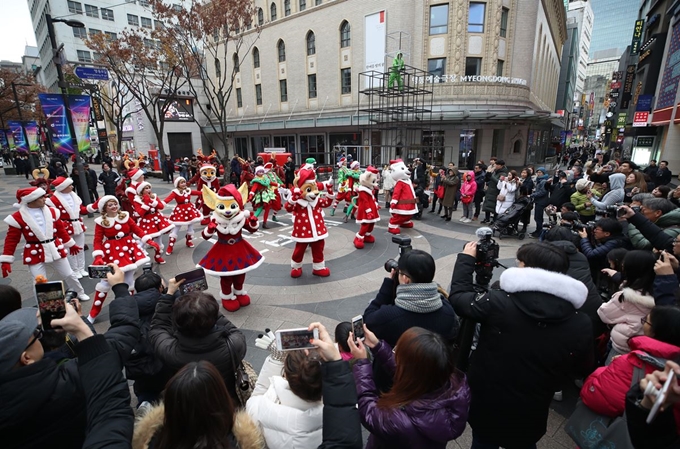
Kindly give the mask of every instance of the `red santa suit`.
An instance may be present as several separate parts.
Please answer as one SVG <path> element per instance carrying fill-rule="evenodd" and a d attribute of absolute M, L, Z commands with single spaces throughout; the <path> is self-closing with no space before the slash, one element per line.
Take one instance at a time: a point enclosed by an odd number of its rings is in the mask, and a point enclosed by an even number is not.
<path fill-rule="evenodd" d="M 369 166 L 366 171 L 360 178 L 360 184 L 357 189 L 358 195 L 356 210 L 356 223 L 361 225 L 359 232 L 355 235 L 354 244 L 357 249 L 362 249 L 365 243 L 375 243 L 375 238 L 372 233 L 376 222 L 380 221 L 379 211 L 380 207 L 375 199 L 373 192 L 373 186 L 377 181 L 378 171 L 375 167 Z"/>
<path fill-rule="evenodd" d="M 138 194 L 135 198 L 134 207 L 140 217 L 137 224 L 144 233 L 152 238 L 163 251 L 162 236 L 171 231 L 174 227 L 160 211 L 165 208 L 165 203 L 155 194 L 140 196 L 146 187 L 151 185 L 147 182 L 142 182 L 137 187 Z M 164 264 L 165 260 L 160 256 L 160 252 L 157 252 L 153 260 L 159 264 Z"/>
<path fill-rule="evenodd" d="M 82 250 L 71 237 L 64 227 L 57 209 L 47 206 L 39 208 L 30 208 L 27 204 L 45 196 L 46 192 L 41 188 L 32 187 L 18 190 L 16 197 L 20 201 L 19 210 L 6 217 L 4 221 L 9 226 L 4 243 L 3 253 L 0 259 L 2 266 L 3 277 L 7 277 L 11 272 L 11 265 L 15 260 L 14 253 L 23 236 L 26 242 L 24 247 L 22 260 L 28 267 L 33 277 L 40 275 L 46 277 L 46 264 L 56 270 L 69 287 L 77 292 L 80 300 L 85 301 L 89 299 L 66 259 L 68 249 L 70 254 L 75 255 Z"/>
<path fill-rule="evenodd" d="M 82 201 L 79 196 L 72 191 L 64 193 L 73 183 L 72 177 L 57 177 L 52 184 L 55 189 L 54 194 L 45 201 L 48 206 L 53 207 L 59 211 L 59 218 L 68 234 L 72 236 L 78 247 L 84 248 L 85 244 L 85 232 L 86 228 L 80 216 L 88 213 L 87 208 L 82 205 Z M 75 255 L 68 255 L 67 259 L 77 278 L 81 278 L 89 275 L 85 268 L 85 261 L 84 250 Z"/>
<path fill-rule="evenodd" d="M 127 175 L 130 179 L 130 183 L 125 190 L 125 195 L 127 199 L 127 205 L 123 205 L 124 208 L 130 212 L 132 217 L 135 221 L 139 219 L 139 216 L 134 205 L 135 203 L 135 199 L 137 196 L 137 188 L 140 183 L 144 181 L 144 172 L 140 169 L 134 169 L 129 171 Z"/>
<path fill-rule="evenodd" d="M 186 243 L 186 247 L 194 247 L 193 239 L 194 233 L 194 224 L 200 223 L 203 217 L 194 204 L 191 203 L 191 196 L 201 197 L 202 192 L 186 188 L 180 191 L 178 185 L 180 181 L 186 181 L 184 177 L 179 176 L 174 181 L 175 189 L 163 200 L 166 204 L 174 200 L 177 204 L 168 220 L 174 225 L 169 237 L 169 241 L 166 254 L 171 256 L 179 231 L 182 226 L 187 226 Z"/>
<path fill-rule="evenodd" d="M 201 192 L 204 185 L 214 192 L 218 192 L 220 188 L 220 181 L 216 178 L 217 170 L 215 166 L 209 163 L 204 163 L 199 168 L 199 172 L 188 181 L 188 185 L 196 184 L 196 190 Z M 196 201 L 196 208 L 202 212 L 203 216 L 201 223 L 203 225 L 207 225 L 210 220 L 210 215 L 211 211 L 209 207 L 205 205 L 201 194 Z"/>
<path fill-rule="evenodd" d="M 256 232 L 259 226 L 256 217 L 243 208 L 243 200 L 239 191 L 231 183 L 221 188 L 217 194 L 217 201 L 231 203 L 236 202 L 240 210 L 232 217 L 227 217 L 217 211 L 212 214 L 211 223 L 202 231 L 202 236 L 205 240 L 209 240 L 216 236 L 217 240 L 198 264 L 207 274 L 219 277 L 221 289 L 220 295 L 223 307 L 230 312 L 234 312 L 240 308 L 250 304 L 250 299 L 243 287 L 246 273 L 259 267 L 264 261 L 264 257 L 241 236 L 243 228 L 251 233 Z"/>
<path fill-rule="evenodd" d="M 330 270 L 325 265 L 323 250 L 328 233 L 323 216 L 323 209 L 330 206 L 333 200 L 332 192 L 329 196 L 322 196 L 317 188 L 315 170 L 307 168 L 301 168 L 295 181 L 295 190 L 285 205 L 286 210 L 294 216 L 294 224 L 291 238 L 296 244 L 291 260 L 291 276 L 295 278 L 302 276 L 302 263 L 306 247 L 311 245 L 313 261 L 313 274 L 324 277 L 330 275 Z M 307 187 L 312 188 L 312 192 L 303 194 Z"/>
<path fill-rule="evenodd" d="M 409 228 L 414 227 L 410 217 L 418 212 L 416 204 L 417 201 L 410 177 L 410 172 L 401 159 L 390 161 L 391 175 L 395 182 L 390 207 L 391 218 L 388 227 L 388 231 L 393 234 L 400 234 L 400 227 Z"/>
<path fill-rule="evenodd" d="M 134 285 L 134 274 L 136 269 L 150 262 L 150 258 L 133 236 L 137 237 L 144 243 L 154 246 L 155 242 L 150 242 L 151 236 L 147 235 L 134 221 L 127 212 L 120 210 L 115 218 L 106 216 L 104 210 L 108 202 L 115 201 L 120 206 L 116 197 L 107 194 L 93 204 L 92 208 L 103 214 L 95 219 L 95 226 L 92 255 L 94 259 L 93 265 L 116 264 L 125 274 L 125 281 L 131 290 Z M 102 279 L 95 287 L 95 299 L 88 318 L 92 323 L 100 312 L 107 295 L 111 287 L 106 279 Z M 159 247 L 155 246 L 158 252 Z"/>

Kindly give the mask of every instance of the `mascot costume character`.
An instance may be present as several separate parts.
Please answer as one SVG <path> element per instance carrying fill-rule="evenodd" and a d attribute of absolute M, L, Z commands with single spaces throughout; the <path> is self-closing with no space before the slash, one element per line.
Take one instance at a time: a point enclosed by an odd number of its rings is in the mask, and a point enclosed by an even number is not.
<path fill-rule="evenodd" d="M 250 304 L 250 299 L 247 292 L 243 289 L 246 273 L 259 267 L 265 258 L 242 237 L 242 228 L 251 233 L 255 233 L 259 227 L 257 218 L 243 207 L 248 194 L 247 185 L 243 184 L 238 190 L 232 183 L 220 188 L 216 194 L 207 185 L 203 185 L 203 198 L 206 206 L 213 210 L 209 225 L 202 231 L 202 236 L 206 241 L 217 235 L 217 240 L 208 252 L 198 264 L 208 274 L 220 278 L 221 291 L 220 295 L 223 307 L 228 311 L 233 312 Z"/>
<path fill-rule="evenodd" d="M 294 218 L 294 225 L 291 239 L 296 242 L 291 262 L 291 277 L 296 278 L 302 276 L 302 265 L 304 253 L 307 246 L 311 246 L 313 261 L 313 269 L 312 274 L 323 277 L 330 276 L 330 270 L 326 267 L 323 252 L 325 244 L 325 240 L 328 235 L 323 216 L 323 209 L 330 206 L 333 200 L 332 181 L 326 185 L 328 196 L 323 196 L 319 189 L 313 164 L 308 162 L 305 166 L 298 171 L 297 176 L 294 180 L 294 190 L 284 206 L 288 213 L 292 213 Z"/>
<path fill-rule="evenodd" d="M 204 186 L 206 187 L 214 193 L 217 193 L 220 188 L 220 182 L 217 176 L 217 168 L 213 163 L 205 161 L 200 165 L 199 171 L 192 179 L 188 181 L 188 185 L 197 184 L 196 190 L 205 192 Z M 196 201 L 196 208 L 204 214 L 200 225 L 208 225 L 210 221 L 210 217 L 209 216 L 211 211 L 209 206 L 207 206 L 204 193 L 203 195 L 198 197 Z"/>
<path fill-rule="evenodd" d="M 357 206 L 356 207 L 356 223 L 361 225 L 359 232 L 355 235 L 354 246 L 358 249 L 363 249 L 365 243 L 375 243 L 375 238 L 372 234 L 375 223 L 380 220 L 379 211 L 380 208 L 373 194 L 378 185 L 378 170 L 370 165 L 360 177 L 359 181 Z"/>
<path fill-rule="evenodd" d="M 391 176 L 395 183 L 392 196 L 390 203 L 390 211 L 391 217 L 388 227 L 388 231 L 393 234 L 400 234 L 400 227 L 409 228 L 413 228 L 412 216 L 418 212 L 416 205 L 417 201 L 412 183 L 410 179 L 411 173 L 401 159 L 390 160 L 390 166 Z"/>

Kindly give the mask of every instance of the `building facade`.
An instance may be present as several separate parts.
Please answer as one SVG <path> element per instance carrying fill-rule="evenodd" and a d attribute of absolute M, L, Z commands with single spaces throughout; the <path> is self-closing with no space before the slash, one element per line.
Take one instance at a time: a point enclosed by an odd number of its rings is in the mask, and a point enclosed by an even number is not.
<path fill-rule="evenodd" d="M 510 166 L 538 161 L 550 153 L 552 128 L 561 124 L 555 113 L 562 46 L 567 37 L 566 14 L 562 0 L 521 1 L 517 0 L 391 2 L 379 4 L 358 0 L 255 0 L 257 30 L 242 30 L 248 52 L 220 62 L 221 67 L 231 67 L 235 60 L 239 65 L 229 106 L 233 112 L 227 128 L 234 138 L 229 152 L 252 158 L 269 147 L 287 148 L 299 162 L 312 155 L 321 163 L 333 163 L 337 153 L 347 152 L 364 164 L 381 164 L 396 156 L 409 157 L 419 155 L 439 164 L 452 161 L 465 166 L 494 155 L 505 159 Z M 401 128 L 398 114 L 391 112 L 392 126 L 373 128 L 374 118 L 367 103 L 373 95 L 389 97 L 396 102 L 425 90 L 426 106 Z M 402 88 L 396 78 L 390 90 L 387 72 L 400 52 L 406 66 Z M 419 119 L 424 123 L 416 133 L 407 133 Z M 208 74 L 214 74 L 215 66 L 208 63 Z M 424 73 L 424 78 L 409 74 Z"/>
<path fill-rule="evenodd" d="M 622 40 L 623 30 L 632 30 L 635 22 L 637 19 L 641 0 L 591 0 L 594 17 L 594 27 L 592 37 L 590 52 L 594 53 L 605 50 L 612 49 L 616 49 L 616 56 L 620 56 L 630 43 L 628 36 Z M 592 55 L 591 59 L 599 56 Z"/>
<path fill-rule="evenodd" d="M 578 44 L 579 42 L 577 77 L 575 87 L 575 93 L 579 95 L 584 93 L 584 89 L 587 67 L 590 55 L 590 51 L 594 22 L 594 15 L 590 0 L 571 0 L 568 6 L 567 16 L 568 20 L 573 18 L 577 24 L 579 29 Z"/>
<path fill-rule="evenodd" d="M 109 39 L 117 39 L 119 34 L 127 28 L 138 27 L 152 29 L 160 25 L 153 20 L 152 13 L 146 0 L 127 0 L 123 2 L 116 0 L 27 0 L 38 47 L 41 70 L 37 76 L 41 78 L 45 86 L 52 92 L 58 92 L 56 67 L 53 62 L 51 45 L 44 15 L 49 14 L 54 18 L 61 18 L 83 22 L 85 28 L 73 28 L 61 23 L 55 23 L 54 27 L 57 44 L 63 44 L 62 56 L 64 61 L 76 66 L 94 66 L 99 56 L 86 46 L 85 41 L 88 36 L 104 33 Z M 125 121 L 123 135 L 118 137 L 109 126 L 109 143 L 113 149 L 117 139 L 122 139 L 124 151 L 131 153 L 145 153 L 157 147 L 159 143 L 145 114 L 140 111 L 139 105 L 132 102 L 128 107 L 129 118 Z M 165 151 L 175 157 L 190 155 L 202 146 L 202 137 L 200 128 L 193 117 L 188 119 L 184 118 L 166 121 L 163 138 Z M 196 99 L 185 89 L 177 95 L 186 105 L 186 110 L 199 115 L 198 121 L 203 122 L 197 109 L 192 106 Z M 113 78 L 110 83 L 102 86 L 102 90 L 119 88 Z"/>

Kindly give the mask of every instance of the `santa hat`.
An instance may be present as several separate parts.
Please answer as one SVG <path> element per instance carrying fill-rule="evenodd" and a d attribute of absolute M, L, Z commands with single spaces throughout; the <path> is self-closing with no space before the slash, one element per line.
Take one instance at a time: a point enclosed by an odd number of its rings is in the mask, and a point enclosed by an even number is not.
<path fill-rule="evenodd" d="M 372 166 L 368 166 L 366 170 L 366 171 L 371 173 L 374 174 L 378 175 L 379 173 L 378 169 Z"/>
<path fill-rule="evenodd" d="M 46 191 L 39 187 L 31 187 L 17 190 L 16 195 L 17 202 L 24 205 L 43 197 L 46 195 Z"/>
<path fill-rule="evenodd" d="M 217 195 L 220 200 L 236 200 L 240 208 L 243 209 L 243 199 L 240 193 L 236 187 L 232 184 L 227 184 L 219 189 Z"/>
<path fill-rule="evenodd" d="M 298 177 L 297 186 L 300 187 L 307 182 L 314 181 L 316 180 L 316 174 L 314 170 L 312 169 L 305 168 L 301 168 L 298 172 Z"/>
<path fill-rule="evenodd" d="M 55 179 L 52 184 L 54 187 L 56 191 L 61 192 L 69 186 L 73 184 L 73 179 L 69 177 L 62 177 L 60 176 Z"/>
<path fill-rule="evenodd" d="M 337 166 L 339 167 L 343 167 L 341 166 L 346 162 L 346 158 L 342 157 L 344 158 L 342 158 L 337 162 Z"/>
<path fill-rule="evenodd" d="M 255 168 L 255 174 L 257 175 L 266 173 L 265 172 L 265 168 L 263 166 L 259 166 Z"/>
<path fill-rule="evenodd" d="M 178 188 L 178 185 L 180 181 L 186 181 L 185 177 L 179 176 L 174 180 L 174 184 L 175 188 Z"/>
<path fill-rule="evenodd" d="M 403 164 L 403 160 L 401 159 L 397 159 L 393 160 L 390 160 L 390 168 L 393 168 L 394 165 Z"/>
<path fill-rule="evenodd" d="M 136 189 L 137 194 L 141 194 L 143 190 L 146 186 L 150 186 L 152 185 L 148 182 L 144 181 L 145 182 L 142 182 L 137 185 L 135 191 Z"/>
<path fill-rule="evenodd" d="M 119 204 L 117 197 L 113 195 L 106 195 L 101 197 L 93 203 L 87 206 L 88 212 L 93 213 L 98 211 L 102 213 L 105 206 L 109 201 L 114 201 Z"/>
<path fill-rule="evenodd" d="M 264 164 L 264 168 L 266 172 L 270 172 L 273 167 L 273 164 L 271 162 L 267 162 L 269 163 Z"/>
<path fill-rule="evenodd" d="M 206 162 L 207 163 L 203 163 L 199 168 L 199 171 L 202 171 L 207 169 L 211 169 L 216 170 L 215 166 L 213 164 Z"/>
<path fill-rule="evenodd" d="M 354 161 L 350 164 L 350 168 L 352 169 L 356 169 L 360 167 L 360 163 L 358 161 Z"/>
<path fill-rule="evenodd" d="M 142 170 L 138 169 L 133 169 L 128 172 L 128 176 L 134 183 L 134 181 L 138 181 L 143 175 L 144 177 L 144 173 Z"/>

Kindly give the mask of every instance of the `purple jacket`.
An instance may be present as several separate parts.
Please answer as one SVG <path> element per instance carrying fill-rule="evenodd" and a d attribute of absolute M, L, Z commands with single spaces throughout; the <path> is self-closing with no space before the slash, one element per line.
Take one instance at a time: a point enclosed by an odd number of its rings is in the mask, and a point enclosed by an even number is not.
<path fill-rule="evenodd" d="M 444 449 L 449 441 L 457 438 L 462 434 L 466 426 L 470 401 L 470 391 L 464 374 L 458 372 L 453 374 L 450 381 L 446 386 L 419 399 L 403 407 L 390 409 L 381 409 L 377 407 L 379 393 L 374 383 L 372 365 L 366 358 L 356 362 L 353 368 L 358 397 L 358 405 L 362 423 L 371 434 L 366 449 L 388 448 L 415 448 Z M 395 361 L 392 349 L 384 340 L 372 351 L 377 363 L 381 363 L 389 374 L 393 375 L 395 370 Z"/>

